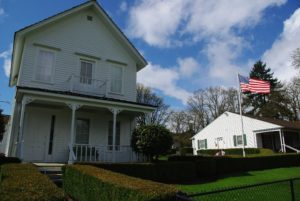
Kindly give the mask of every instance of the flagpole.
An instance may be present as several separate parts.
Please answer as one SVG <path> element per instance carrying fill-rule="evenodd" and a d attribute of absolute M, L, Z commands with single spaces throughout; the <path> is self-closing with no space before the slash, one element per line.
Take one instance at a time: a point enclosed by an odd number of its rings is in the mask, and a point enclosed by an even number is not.
<path fill-rule="evenodd" d="M 241 123 L 242 134 L 242 138 L 243 148 L 242 146 L 243 157 L 245 157 L 246 156 L 245 151 L 244 135 L 244 126 L 243 122 L 242 109 L 242 103 L 241 92 L 241 88 L 239 78 L 239 74 L 237 73 L 238 89 L 239 106 L 240 113 Z"/>

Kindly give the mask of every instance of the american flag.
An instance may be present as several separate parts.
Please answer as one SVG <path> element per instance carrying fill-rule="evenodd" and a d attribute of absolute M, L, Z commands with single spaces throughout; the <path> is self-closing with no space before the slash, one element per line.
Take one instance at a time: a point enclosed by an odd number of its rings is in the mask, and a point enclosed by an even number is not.
<path fill-rule="evenodd" d="M 240 84 L 241 91 L 244 92 L 250 92 L 249 79 L 248 77 L 243 77 L 245 76 L 238 75 L 239 80 Z"/>
<path fill-rule="evenodd" d="M 244 76 L 238 75 L 239 80 L 242 93 L 243 92 L 249 92 L 261 94 L 266 94 L 270 93 L 270 82 L 253 78 L 248 79 L 250 78 Z"/>
<path fill-rule="evenodd" d="M 269 94 L 270 92 L 270 83 L 271 82 L 262 80 L 251 78 L 249 80 L 250 91 L 254 93 L 263 94 Z"/>

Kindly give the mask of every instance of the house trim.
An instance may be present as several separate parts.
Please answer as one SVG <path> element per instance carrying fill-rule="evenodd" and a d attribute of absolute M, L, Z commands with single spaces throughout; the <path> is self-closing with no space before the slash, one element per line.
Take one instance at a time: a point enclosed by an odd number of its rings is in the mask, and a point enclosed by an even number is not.
<path fill-rule="evenodd" d="M 51 46 L 43 44 L 37 43 L 33 43 L 33 47 L 34 46 L 45 48 L 50 49 L 57 51 L 61 51 L 61 48 Z"/>

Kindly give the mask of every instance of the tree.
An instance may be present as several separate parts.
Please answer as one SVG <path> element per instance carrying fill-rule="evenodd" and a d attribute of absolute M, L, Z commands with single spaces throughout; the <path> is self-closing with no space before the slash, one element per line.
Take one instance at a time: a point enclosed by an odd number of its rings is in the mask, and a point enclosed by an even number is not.
<path fill-rule="evenodd" d="M 131 141 L 131 145 L 135 152 L 144 154 L 146 156 L 152 161 L 153 159 L 157 160 L 159 155 L 166 154 L 170 149 L 173 143 L 172 135 L 171 134 L 169 130 L 165 127 L 161 125 L 142 125 L 134 130 Z"/>
<path fill-rule="evenodd" d="M 152 113 L 140 115 L 137 119 L 137 124 L 138 126 L 143 125 L 148 125 L 152 124 L 159 125 L 165 125 L 170 115 L 169 106 L 165 104 L 163 99 L 162 98 L 157 96 L 150 88 L 146 87 L 141 84 L 137 84 L 137 101 L 138 103 L 149 104 L 157 107 L 156 108 Z"/>
<path fill-rule="evenodd" d="M 292 55 L 292 64 L 295 68 L 300 70 L 300 48 L 298 48 L 295 50 L 294 51 Z"/>
<path fill-rule="evenodd" d="M 0 143 L 2 141 L 4 136 L 5 130 L 5 123 L 3 113 L 2 115 L 3 110 L 1 108 L 0 110 Z"/>
<path fill-rule="evenodd" d="M 271 94 L 260 94 L 246 93 L 246 97 L 243 100 L 243 105 L 247 111 L 247 113 L 256 116 L 268 117 L 272 118 L 286 120 L 290 120 L 294 118 L 291 112 L 288 108 L 288 104 L 289 102 L 288 98 L 284 96 L 284 92 L 283 85 L 279 82 L 277 78 L 274 78 L 270 68 L 267 68 L 266 63 L 259 61 L 254 64 L 254 66 L 250 72 L 250 78 L 254 78 L 264 80 L 270 82 Z"/>
<path fill-rule="evenodd" d="M 289 105 L 288 107 L 291 111 L 293 115 L 293 119 L 296 120 L 300 120 L 300 78 L 296 77 L 290 81 L 285 88 L 286 96 L 289 100 Z"/>

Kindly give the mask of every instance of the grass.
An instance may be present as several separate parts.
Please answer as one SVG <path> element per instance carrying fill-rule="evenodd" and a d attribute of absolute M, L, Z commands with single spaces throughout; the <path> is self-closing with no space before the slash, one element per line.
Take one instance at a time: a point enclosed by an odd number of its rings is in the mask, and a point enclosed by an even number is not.
<path fill-rule="evenodd" d="M 188 185 L 177 185 L 181 190 L 189 194 L 204 192 L 227 188 L 261 183 L 287 179 L 294 178 L 300 178 L 300 167 L 292 167 L 290 168 L 281 168 L 268 170 L 258 171 L 251 171 L 240 174 L 231 175 L 224 177 L 212 182 L 196 184 Z M 236 200 L 251 201 L 249 200 L 258 201 L 282 201 L 291 200 L 290 187 L 289 182 L 280 182 L 282 183 L 270 184 L 270 185 L 254 187 L 240 190 L 231 191 L 215 194 L 198 197 L 194 197 L 193 200 L 210 201 L 216 200 L 225 201 L 232 201 Z M 294 183 L 296 196 L 296 200 L 300 199 L 300 180 L 298 180 Z"/>

